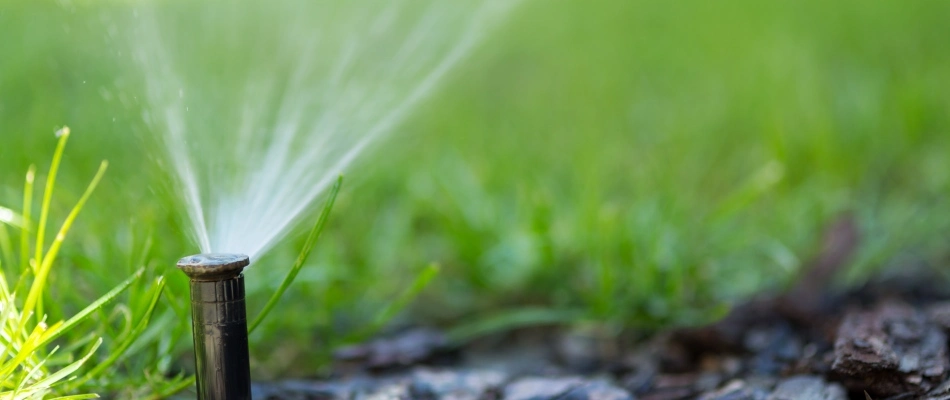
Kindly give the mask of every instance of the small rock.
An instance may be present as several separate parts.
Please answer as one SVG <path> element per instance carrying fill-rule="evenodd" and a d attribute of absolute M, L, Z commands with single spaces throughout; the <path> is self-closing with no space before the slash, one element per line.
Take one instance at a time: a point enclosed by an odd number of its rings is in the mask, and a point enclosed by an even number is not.
<path fill-rule="evenodd" d="M 716 373 L 709 372 L 705 373 L 701 373 L 696 380 L 693 385 L 693 386 L 697 391 L 702 392 L 713 390 L 719 386 L 724 380 L 721 374 Z"/>
<path fill-rule="evenodd" d="M 772 393 L 767 398 L 767 400 L 847 400 L 847 394 L 844 388 L 836 383 L 826 383 L 823 378 L 815 376 L 799 376 L 786 379 L 780 382 Z"/>
<path fill-rule="evenodd" d="M 625 363 L 630 371 L 621 379 L 623 388 L 635 394 L 639 394 L 649 390 L 659 372 L 659 368 L 657 359 L 648 353 L 628 357 Z"/>
<path fill-rule="evenodd" d="M 359 397 L 364 400 L 408 400 L 413 399 L 407 383 L 391 383 L 382 386 L 373 391 L 362 396 Z"/>
<path fill-rule="evenodd" d="M 641 400 L 664 400 L 687 399 L 695 398 L 695 395 L 701 391 L 697 386 L 704 386 L 702 380 L 704 374 L 693 373 L 689 374 L 666 374 L 656 376 L 650 388 L 643 393 L 635 392 Z"/>
<path fill-rule="evenodd" d="M 750 364 L 751 371 L 756 374 L 776 374 L 789 367 L 801 358 L 802 352 L 802 345 L 800 340 L 794 333 L 788 323 L 779 323 L 766 327 L 761 327 L 751 330 L 746 336 L 744 342 L 747 351 L 755 355 Z"/>
<path fill-rule="evenodd" d="M 487 392 L 502 385 L 506 379 L 505 375 L 500 372 L 491 370 L 481 371 L 434 371 L 426 369 L 418 369 L 413 373 L 410 391 L 414 399 L 465 400 L 476 400 L 484 397 Z"/>
<path fill-rule="evenodd" d="M 698 400 L 766 400 L 769 393 L 759 388 L 753 387 L 741 380 L 733 380 L 721 388 L 712 392 L 708 392 L 700 396 Z"/>
<path fill-rule="evenodd" d="M 276 385 L 270 384 L 252 383 L 251 388 L 251 392 L 252 398 L 256 399 L 267 400 L 272 400 L 281 399 L 282 391 Z"/>
<path fill-rule="evenodd" d="M 606 382 L 598 381 L 583 384 L 575 387 L 562 396 L 558 397 L 558 400 L 634 400 L 634 397 L 628 392 Z"/>
<path fill-rule="evenodd" d="M 348 399 L 356 393 L 367 390 L 374 385 L 370 380 L 358 379 L 337 382 L 303 381 L 292 380 L 272 383 L 252 383 L 252 398 L 264 400 L 311 400 L 316 399 L 321 400 Z"/>
<path fill-rule="evenodd" d="M 936 303 L 927 307 L 926 313 L 929 319 L 935 324 L 945 331 L 950 331 L 950 302 L 942 302 Z"/>
<path fill-rule="evenodd" d="M 650 392 L 641 396 L 638 396 L 639 400 L 686 400 L 695 398 L 696 392 L 691 388 L 672 388 L 668 389 L 663 389 Z"/>
<path fill-rule="evenodd" d="M 335 359 L 346 363 L 360 365 L 368 369 L 384 369 L 408 366 L 428 360 L 441 353 L 445 353 L 449 348 L 448 341 L 443 333 L 430 329 L 420 328 L 410 330 L 389 338 L 381 338 L 363 344 L 341 348 L 333 354 Z"/>
<path fill-rule="evenodd" d="M 548 400 L 559 398 L 573 389 L 586 383 L 582 379 L 574 377 L 555 377 L 551 378 L 543 377 L 529 377 L 519 379 L 507 385 L 503 390 L 503 400 Z"/>
<path fill-rule="evenodd" d="M 577 373 L 588 373 L 607 365 L 616 363 L 617 354 L 621 354 L 619 341 L 615 332 L 611 332 L 600 326 L 582 326 L 560 333 L 557 338 L 554 349 L 558 361 Z"/>

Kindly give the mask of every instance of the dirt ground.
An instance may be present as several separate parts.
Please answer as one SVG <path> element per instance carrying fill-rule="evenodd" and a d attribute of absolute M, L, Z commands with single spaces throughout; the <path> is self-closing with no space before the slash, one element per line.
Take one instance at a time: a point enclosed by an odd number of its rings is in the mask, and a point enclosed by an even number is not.
<path fill-rule="evenodd" d="M 862 287 L 836 293 L 831 284 L 836 273 L 847 261 L 859 239 L 852 220 L 844 217 L 827 230 L 822 251 L 813 259 L 797 284 L 783 294 L 752 299 L 736 307 L 725 319 L 708 326 L 667 331 L 646 339 L 605 333 L 595 328 L 538 327 L 500 334 L 460 346 L 451 346 L 438 330 L 412 329 L 338 352 L 334 379 L 254 383 L 254 399 L 454 399 L 560 400 L 606 399 L 674 400 L 683 399 L 726 400 L 841 399 L 950 399 L 950 359 L 947 352 L 950 329 L 950 292 L 933 267 L 907 268 L 873 280 Z"/>

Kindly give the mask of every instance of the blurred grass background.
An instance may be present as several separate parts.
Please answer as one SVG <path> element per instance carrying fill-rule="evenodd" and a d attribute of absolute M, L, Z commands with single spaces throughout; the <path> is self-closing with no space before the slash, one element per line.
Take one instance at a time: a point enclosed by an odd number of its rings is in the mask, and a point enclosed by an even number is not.
<path fill-rule="evenodd" d="M 950 179 L 950 43 L 946 40 L 950 3 L 938 1 L 686 1 L 606 0 L 594 2 L 554 0 L 527 2 L 389 138 L 352 169 L 324 237 L 288 297 L 252 339 L 258 377 L 313 373 L 330 347 L 367 324 L 430 260 L 442 264 L 442 272 L 399 321 L 451 327 L 512 314 L 548 311 L 565 319 L 639 329 L 705 322 L 721 311 L 720 305 L 760 291 L 781 289 L 819 248 L 821 229 L 846 211 L 856 215 L 863 238 L 847 278 L 853 282 L 907 257 L 939 265 L 945 259 L 950 219 L 946 204 Z M 168 274 L 169 285 L 151 334 L 141 339 L 119 374 L 150 370 L 154 380 L 180 369 L 190 359 L 185 278 L 172 267 L 179 257 L 195 252 L 183 231 L 179 200 L 162 188 L 171 177 L 157 165 L 162 155 L 149 142 L 125 50 L 108 37 L 111 16 L 131 6 L 124 2 L 7 2 L 0 7 L 0 205 L 16 209 L 22 197 L 22 178 L 31 162 L 44 171 L 56 142 L 52 131 L 66 123 L 74 131 L 59 178 L 54 214 L 63 217 L 103 158 L 113 166 L 79 219 L 63 253 L 49 301 L 74 302 L 77 309 L 146 264 L 150 275 Z M 297 234 L 247 272 L 252 311 L 260 307 L 291 264 L 302 240 Z"/>

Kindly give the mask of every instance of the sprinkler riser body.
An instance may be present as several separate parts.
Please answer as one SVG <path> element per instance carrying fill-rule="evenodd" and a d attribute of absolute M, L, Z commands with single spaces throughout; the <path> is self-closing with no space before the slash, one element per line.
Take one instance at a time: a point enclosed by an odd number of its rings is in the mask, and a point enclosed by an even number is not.
<path fill-rule="evenodd" d="M 178 265 L 190 278 L 191 306 L 198 395 L 198 400 L 250 400 L 250 376 L 244 278 L 241 271 L 247 264 L 247 257 L 236 255 L 199 255 L 181 259 Z"/>

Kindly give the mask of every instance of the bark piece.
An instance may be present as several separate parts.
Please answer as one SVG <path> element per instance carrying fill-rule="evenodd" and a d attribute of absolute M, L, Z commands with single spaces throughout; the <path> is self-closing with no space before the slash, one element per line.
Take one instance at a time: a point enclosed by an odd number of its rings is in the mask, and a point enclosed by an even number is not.
<path fill-rule="evenodd" d="M 818 255 L 807 263 L 808 267 L 793 287 L 777 300 L 777 310 L 797 323 L 807 326 L 814 324 L 813 316 L 827 314 L 832 303 L 828 297 L 828 290 L 834 278 L 853 256 L 860 240 L 860 233 L 854 215 L 846 214 L 841 216 L 825 230 L 822 240 L 822 247 Z"/>
<path fill-rule="evenodd" d="M 929 321 L 925 314 L 903 303 L 890 301 L 882 303 L 871 311 L 857 311 L 848 313 L 840 325 L 835 343 L 832 373 L 850 389 L 857 391 L 865 390 L 873 397 L 886 397 L 904 393 L 922 394 L 940 384 L 946 376 L 948 370 L 947 347 L 947 337 L 941 329 Z"/>

